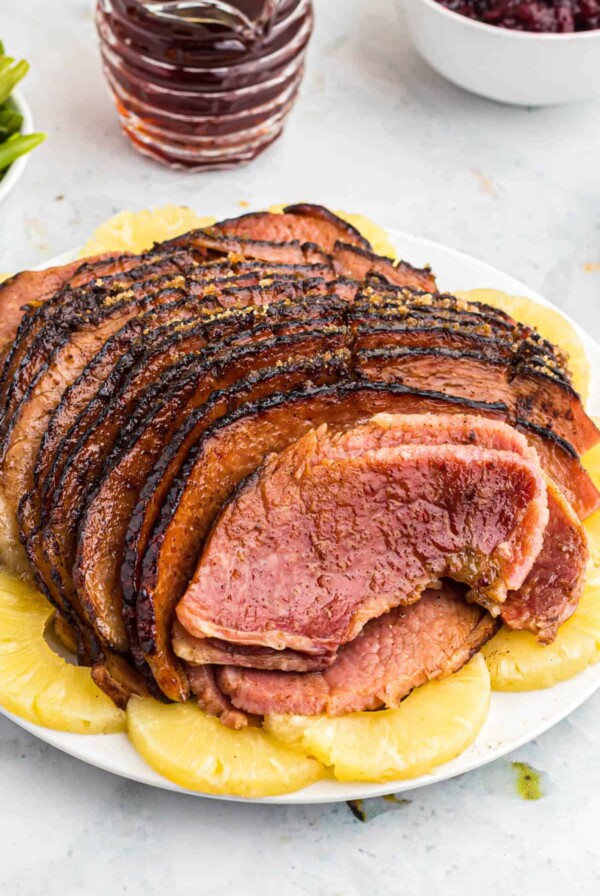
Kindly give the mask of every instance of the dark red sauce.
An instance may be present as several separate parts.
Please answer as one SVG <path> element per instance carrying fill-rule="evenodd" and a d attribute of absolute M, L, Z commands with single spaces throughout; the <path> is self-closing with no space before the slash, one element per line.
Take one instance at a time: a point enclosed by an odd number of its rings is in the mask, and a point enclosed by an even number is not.
<path fill-rule="evenodd" d="M 120 116 L 121 127 L 140 151 L 173 166 L 194 169 L 230 166 L 253 158 L 275 140 L 296 97 L 303 75 L 305 50 L 312 31 L 313 18 L 311 0 L 238 0 L 231 2 L 199 0 L 97 0 L 97 20 L 104 70 Z"/>
<path fill-rule="evenodd" d="M 458 13 L 481 22 L 514 30 L 543 33 L 567 33 L 600 29 L 600 0 L 437 0 L 445 7 Z"/>

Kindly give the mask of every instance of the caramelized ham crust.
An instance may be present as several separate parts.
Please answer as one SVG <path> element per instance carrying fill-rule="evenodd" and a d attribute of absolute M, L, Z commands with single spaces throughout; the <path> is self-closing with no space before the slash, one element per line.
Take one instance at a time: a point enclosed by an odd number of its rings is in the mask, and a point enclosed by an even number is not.
<path fill-rule="evenodd" d="M 77 286 L 81 285 L 94 276 L 101 276 L 105 270 L 114 270 L 118 263 L 113 255 L 100 255 L 85 260 L 77 260 L 64 265 L 45 269 L 40 271 L 24 271 L 19 273 L 0 284 L 0 350 L 14 338 L 24 313 L 42 304 L 67 284 Z"/>
<path fill-rule="evenodd" d="M 226 235 L 233 235 L 248 239 L 281 242 L 295 241 L 315 244 L 330 253 L 339 239 L 351 244 L 371 251 L 371 245 L 354 227 L 323 207 L 309 204 L 299 204 L 286 207 L 282 215 L 267 212 L 251 213 L 216 223 L 210 231 Z"/>
<path fill-rule="evenodd" d="M 598 432 L 573 391 L 562 353 L 499 310 L 437 293 L 432 271 L 378 256 L 355 229 L 321 206 L 295 205 L 280 214 L 250 214 L 164 242 L 140 256 L 107 256 L 39 273 L 24 272 L 0 288 L 1 336 L 14 332 L 22 305 L 28 305 L 12 344 L 3 352 L 0 400 L 3 506 L 19 516 L 20 534 L 42 589 L 60 608 L 62 622 L 77 639 L 80 660 L 94 665 L 93 678 L 122 706 L 132 692 L 162 694 L 179 701 L 196 692 L 202 705 L 236 728 L 254 721 L 247 713 L 263 699 L 233 667 L 254 675 L 323 679 L 339 660 L 336 650 L 350 651 L 378 622 L 372 614 L 428 614 L 429 597 L 401 612 L 393 602 L 415 600 L 427 585 L 448 573 L 466 580 L 474 596 L 516 628 L 527 628 L 547 642 L 578 603 L 587 553 L 580 520 L 598 507 L 600 497 L 577 455 L 598 442 Z M 176 604 L 189 587 L 197 565 L 213 560 L 226 516 L 257 490 L 259 482 L 266 533 L 276 515 L 299 536 L 286 542 L 302 562 L 283 557 L 281 533 L 272 544 L 295 575 L 306 556 L 317 581 L 298 582 L 309 631 L 288 626 L 289 643 L 278 642 L 279 620 L 244 599 L 215 622 L 203 606 L 204 638 L 193 637 L 177 623 L 175 645 L 190 674 L 174 654 L 171 642 Z M 336 570 L 321 568 L 323 553 L 304 551 L 313 531 L 325 525 L 318 512 L 322 488 L 326 536 L 336 545 L 336 528 L 361 526 L 377 546 L 379 580 L 359 577 L 370 566 L 350 537 L 344 540 L 356 554 L 354 586 L 372 588 L 355 605 L 326 599 Z M 445 588 L 427 619 L 433 633 L 447 619 L 450 670 L 493 625 L 489 615 L 457 598 L 444 602 Z M 401 517 L 419 489 L 413 540 L 403 530 L 394 534 L 405 553 L 404 590 L 384 580 L 400 568 L 389 560 L 386 495 Z M 296 451 L 297 464 L 288 477 L 289 508 L 260 468 L 274 470 Z M 311 455 L 293 443 L 327 423 L 327 451 Z M 379 411 L 412 415 L 399 438 L 397 424 L 366 422 Z M 368 502 L 382 499 L 379 525 L 352 502 L 352 488 Z M 397 699 L 418 680 L 402 665 L 388 672 L 398 680 Z M 394 699 L 380 678 L 370 697 L 359 682 L 360 700 Z M 416 658 L 416 668 L 430 678 L 436 645 Z M 246 543 L 260 571 L 260 539 L 249 525 Z M 222 557 L 237 575 L 234 546 L 234 537 L 224 540 Z M 280 585 L 278 568 L 264 568 L 260 586 Z M 217 575 L 201 593 L 218 605 Z M 486 502 L 487 525 L 474 526 L 472 515 Z M 547 495 L 549 521 L 541 538 L 542 494 Z M 515 532 L 530 533 L 519 558 Z M 277 593 L 279 616 L 285 616 L 285 588 Z M 328 692 L 333 712 L 341 697 L 334 687 Z M 437 519 L 441 537 L 427 541 Z M 465 426 L 465 411 L 480 418 Z M 240 632 L 251 643 L 234 643 Z"/>

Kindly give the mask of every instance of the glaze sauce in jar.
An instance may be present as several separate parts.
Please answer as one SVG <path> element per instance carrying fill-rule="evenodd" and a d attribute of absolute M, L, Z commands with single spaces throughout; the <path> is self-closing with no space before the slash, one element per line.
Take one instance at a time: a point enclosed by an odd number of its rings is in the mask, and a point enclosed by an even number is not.
<path fill-rule="evenodd" d="M 140 151 L 171 166 L 196 170 L 227 167 L 252 159 L 276 139 L 293 104 L 303 76 L 305 50 L 312 31 L 313 17 L 311 0 L 238 0 L 229 3 L 218 0 L 97 0 L 97 20 L 104 70 L 119 113 L 121 127 Z"/>

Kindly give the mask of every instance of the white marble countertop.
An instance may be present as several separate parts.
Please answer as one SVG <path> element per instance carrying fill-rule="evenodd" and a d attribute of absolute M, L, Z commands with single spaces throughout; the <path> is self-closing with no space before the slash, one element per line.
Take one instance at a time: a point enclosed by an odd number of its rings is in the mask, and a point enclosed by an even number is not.
<path fill-rule="evenodd" d="M 1 0 L 0 33 L 10 51 L 33 62 L 25 87 L 38 126 L 52 136 L 35 154 L 21 183 L 0 210 L 0 271 L 30 266 L 83 242 L 98 223 L 120 209 L 177 202 L 220 216 L 285 200 L 310 199 L 332 206 L 361 211 L 386 224 L 457 247 L 514 274 L 552 299 L 600 339 L 600 103 L 542 110 L 506 108 L 466 94 L 439 78 L 416 56 L 389 0 L 316 0 L 317 24 L 303 93 L 282 140 L 248 169 L 192 176 L 171 172 L 137 156 L 120 135 L 100 71 L 92 17 L 93 0 Z M 600 693 L 559 726 L 508 759 L 465 777 L 410 793 L 406 803 L 369 805 L 368 812 L 387 811 L 362 824 L 345 805 L 288 808 L 229 804 L 180 796 L 124 781 L 61 755 L 0 718 L 0 891 L 11 896 L 180 893 L 228 896 L 237 891 L 264 896 L 321 896 L 401 893 L 453 896 L 464 891 L 535 896 L 600 893 Z M 513 759 L 525 760 L 542 772 L 543 798 L 524 802 L 516 792 Z"/>

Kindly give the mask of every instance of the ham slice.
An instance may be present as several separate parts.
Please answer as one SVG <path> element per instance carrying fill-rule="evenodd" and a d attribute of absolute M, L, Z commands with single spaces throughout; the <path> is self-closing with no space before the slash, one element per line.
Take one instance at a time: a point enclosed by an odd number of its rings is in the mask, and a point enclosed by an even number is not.
<path fill-rule="evenodd" d="M 238 709 L 257 714 L 284 713 L 338 716 L 348 712 L 397 707 L 412 689 L 432 679 L 443 678 L 458 670 L 495 632 L 498 623 L 479 606 L 465 602 L 459 585 L 445 582 L 440 590 L 429 590 L 412 606 L 395 608 L 377 619 L 371 620 L 353 641 L 341 648 L 334 663 L 323 672 L 308 673 L 268 672 L 225 666 L 216 671 L 216 683 Z"/>
<path fill-rule="evenodd" d="M 343 440 L 331 440 L 325 428 L 311 432 L 270 461 L 237 494 L 222 513 L 208 541 L 192 581 L 177 608 L 177 617 L 189 633 L 197 637 L 217 637 L 233 642 L 319 654 L 351 641 L 368 621 L 397 606 L 414 602 L 426 587 L 447 575 L 470 586 L 470 597 L 498 613 L 508 590 L 517 590 L 528 575 L 541 548 L 548 516 L 546 487 L 535 452 L 524 447 L 522 453 L 473 445 L 424 444 L 371 448 L 366 436 L 364 452 L 357 446 L 348 450 Z"/>

